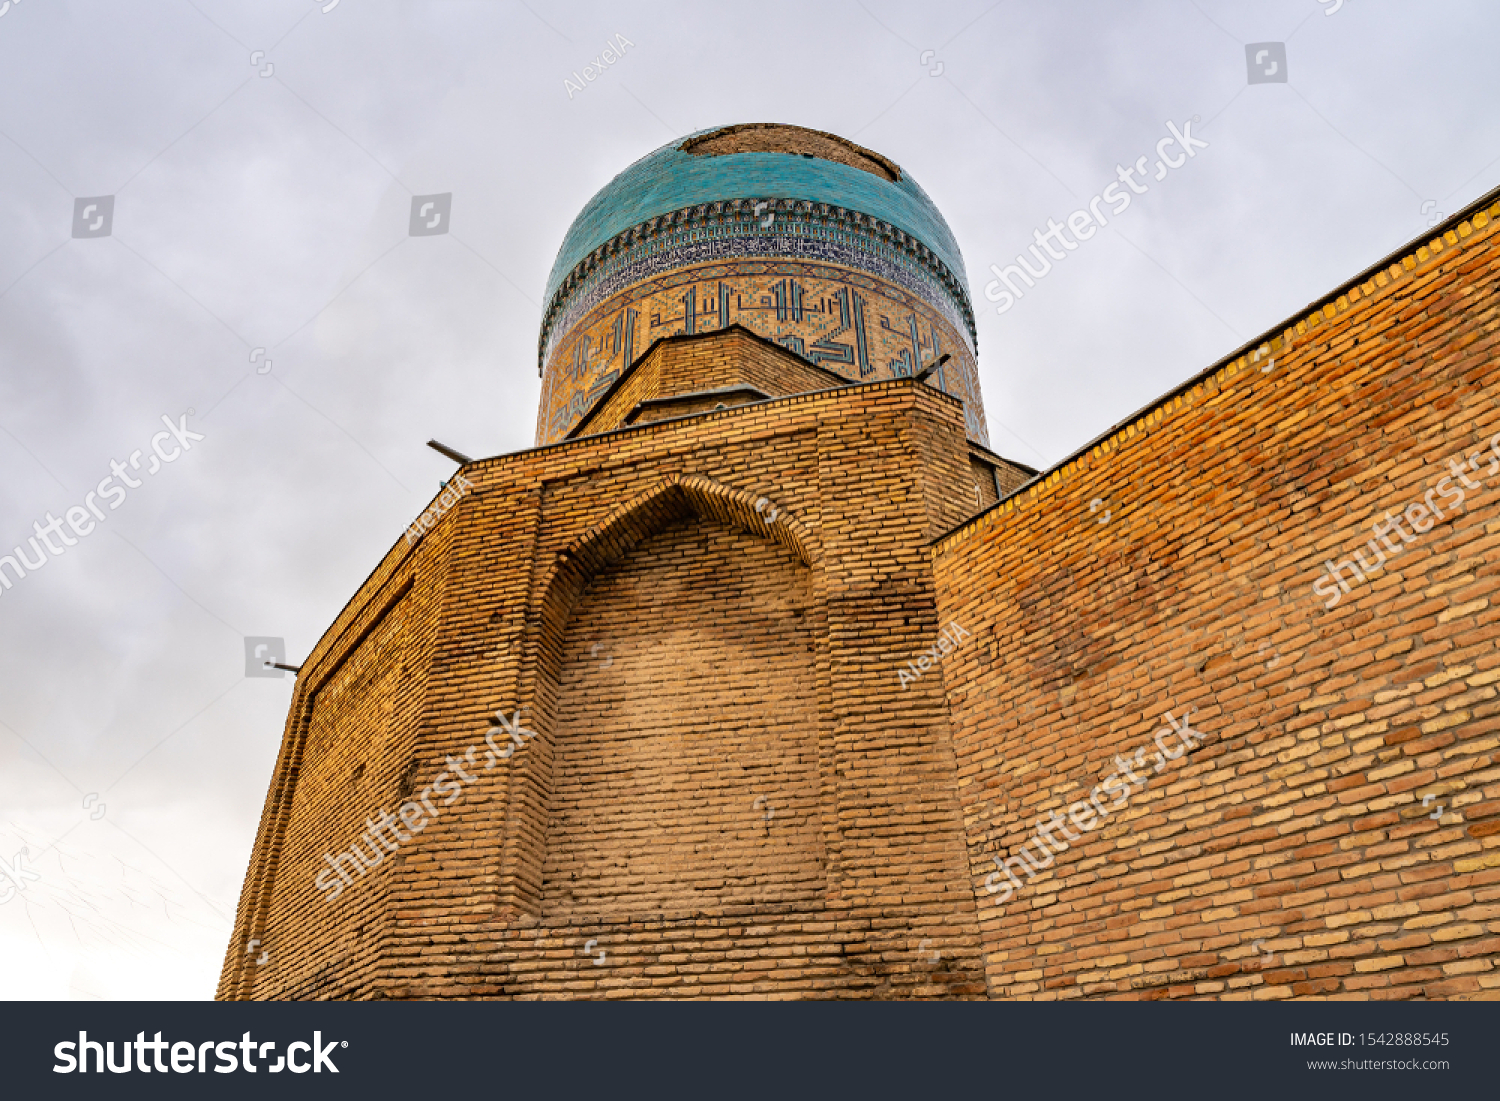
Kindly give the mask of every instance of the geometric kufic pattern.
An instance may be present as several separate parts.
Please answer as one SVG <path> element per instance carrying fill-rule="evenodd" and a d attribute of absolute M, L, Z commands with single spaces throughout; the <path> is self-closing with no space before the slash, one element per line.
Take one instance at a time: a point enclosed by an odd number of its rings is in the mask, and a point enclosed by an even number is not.
<path fill-rule="evenodd" d="M 545 370 L 537 430 L 538 445 L 560 441 L 621 375 L 622 371 L 660 337 L 701 333 L 737 324 L 857 383 L 906 377 L 948 353 L 951 358 L 931 376 L 932 384 L 964 401 L 967 434 L 981 444 L 988 444 L 975 361 L 967 343 L 946 317 L 913 292 L 862 271 L 825 264 L 769 259 L 733 259 L 673 270 L 620 291 L 579 321 L 552 350 Z"/>

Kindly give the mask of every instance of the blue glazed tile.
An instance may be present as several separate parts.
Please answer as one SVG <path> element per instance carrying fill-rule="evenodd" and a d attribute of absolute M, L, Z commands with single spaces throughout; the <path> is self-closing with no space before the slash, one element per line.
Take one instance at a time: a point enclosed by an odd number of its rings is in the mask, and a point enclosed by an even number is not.
<path fill-rule="evenodd" d="M 893 183 L 862 170 L 822 159 L 763 152 L 698 157 L 678 151 L 694 134 L 659 148 L 621 172 L 585 205 L 566 235 L 548 280 L 544 301 L 550 303 L 560 284 L 585 256 L 616 235 L 661 214 L 704 203 L 771 196 L 799 199 L 855 210 L 885 221 L 921 241 L 945 264 L 961 286 L 967 285 L 962 255 L 944 219 L 919 185 L 903 169 L 900 180 Z"/>

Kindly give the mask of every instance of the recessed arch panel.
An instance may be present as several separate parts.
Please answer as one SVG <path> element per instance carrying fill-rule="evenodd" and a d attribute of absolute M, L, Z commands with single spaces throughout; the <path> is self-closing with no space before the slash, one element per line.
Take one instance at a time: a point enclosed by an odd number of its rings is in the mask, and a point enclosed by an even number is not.
<path fill-rule="evenodd" d="M 816 638 L 812 573 L 785 545 L 692 510 L 644 538 L 590 580 L 563 632 L 556 690 L 540 916 L 549 924 L 589 915 L 700 914 L 821 899 L 824 884 L 817 733 Z"/>

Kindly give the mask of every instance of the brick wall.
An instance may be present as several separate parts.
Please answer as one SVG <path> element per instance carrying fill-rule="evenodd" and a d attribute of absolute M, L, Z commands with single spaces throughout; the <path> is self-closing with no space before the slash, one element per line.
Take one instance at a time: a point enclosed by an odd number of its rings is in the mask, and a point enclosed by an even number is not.
<path fill-rule="evenodd" d="M 713 520 L 682 520 L 648 537 L 591 582 L 569 625 L 557 703 L 558 727 L 540 912 L 550 922 L 582 915 L 722 914 L 728 907 L 816 900 L 824 890 L 811 577 L 807 566 L 785 548 Z"/>
<path fill-rule="evenodd" d="M 1500 717 L 1495 593 L 1500 566 L 1496 207 L 1457 218 L 1440 236 L 1341 291 L 1283 331 L 1206 372 L 1085 452 L 974 518 L 976 465 L 959 401 L 911 379 L 839 387 L 582 438 L 467 465 L 474 489 L 414 547 L 400 540 L 319 642 L 300 674 L 219 987 L 219 997 L 1490 997 L 1500 988 Z M 455 774 L 470 782 L 332 901 L 313 879 L 381 807 L 433 801 Z M 694 389 L 749 378 L 762 349 L 778 371 L 789 356 L 728 331 L 664 345 Z M 1422 501 L 1432 513 L 1413 512 L 1389 555 L 1371 540 L 1370 522 Z M 498 711 L 528 728 L 512 755 L 485 754 Z M 1461 503 L 1448 463 L 1474 457 Z M 1320 575 L 1326 562 L 1342 567 L 1347 592 Z M 1028 475 L 1003 464 L 1007 492 Z"/>
<path fill-rule="evenodd" d="M 822 369 L 737 325 L 725 330 L 693 335 L 664 338 L 656 343 L 602 400 L 594 414 L 585 417 L 572 435 L 595 434 L 619 428 L 640 401 L 746 384 L 768 395 L 783 396 L 841 387 L 846 382 L 831 371 Z M 670 415 L 682 415 L 684 411 L 674 410 Z"/>
<path fill-rule="evenodd" d="M 931 673 L 908 685 L 897 674 L 939 634 L 928 543 L 973 509 L 961 404 L 928 385 L 902 380 L 829 390 L 596 436 L 467 465 L 474 489 L 414 548 L 398 542 L 304 664 L 220 984 L 220 997 L 973 997 L 985 993 L 941 681 Z M 437 813 L 339 898 L 327 901 L 311 884 L 322 855 L 352 843 L 365 817 L 430 791 Z M 486 769 L 485 728 L 518 710 L 528 733 L 520 749 Z M 407 672 L 377 693 L 339 680 L 396 660 L 398 644 Z M 475 777 L 449 805 L 433 785 L 458 767 Z M 387 638 L 368 627 L 404 586 Z M 252 936 L 273 954 L 259 967 L 244 952 Z M 341 702 L 319 689 L 338 680 Z M 322 708 L 349 708 L 323 724 Z"/>
<path fill-rule="evenodd" d="M 680 395 L 659 400 L 638 408 L 635 414 L 628 419 L 627 424 L 643 424 L 702 413 L 765 400 L 769 396 L 747 387 L 737 387 L 695 395 Z"/>
<path fill-rule="evenodd" d="M 244 996 L 254 988 L 256 973 L 272 964 L 292 979 L 284 996 L 348 996 L 361 989 L 379 963 L 387 916 L 378 903 L 393 865 L 383 860 L 361 873 L 358 864 L 345 860 L 341 877 L 324 858 L 357 845 L 374 860 L 382 851 L 360 840 L 367 816 L 379 806 L 395 806 L 412 795 L 414 734 L 423 704 L 423 648 L 432 642 L 434 593 L 430 586 L 413 587 L 411 576 L 388 572 L 370 586 L 359 609 L 347 609 L 321 642 L 317 667 L 306 667 L 297 687 L 301 706 L 292 709 L 241 898 L 219 996 Z M 337 892 L 377 899 L 377 905 L 329 907 L 314 882 L 324 872 L 339 879 Z M 293 936 L 273 940 L 268 930 L 305 927 L 311 921 L 319 930 L 316 938 Z"/>
<path fill-rule="evenodd" d="M 1500 990 L 1500 726 L 1497 579 L 1500 574 L 1500 469 L 1488 465 L 1499 424 L 1496 206 L 1457 221 L 1439 237 L 1352 286 L 1254 351 L 1209 372 L 1036 485 L 941 540 L 934 549 L 941 614 L 974 634 L 942 665 L 991 997 L 1495 997 Z M 1425 532 L 1332 604 L 1313 589 L 1327 560 L 1347 559 L 1371 537 L 1370 522 L 1423 500 L 1458 456 L 1480 455 L 1461 508 L 1436 498 L 1446 513 Z M 1028 843 L 1033 869 L 1012 860 L 1054 810 L 1054 848 Z M 1163 717 L 1169 711 L 1197 732 L 1179 736 Z"/>

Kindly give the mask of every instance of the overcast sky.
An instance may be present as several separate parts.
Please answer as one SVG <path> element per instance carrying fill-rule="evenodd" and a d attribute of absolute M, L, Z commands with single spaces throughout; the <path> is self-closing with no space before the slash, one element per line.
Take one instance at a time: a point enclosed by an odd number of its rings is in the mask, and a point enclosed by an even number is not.
<path fill-rule="evenodd" d="M 362 0 L 144 0 L 134 3 L 0 0 L 0 554 L 86 501 L 116 461 L 137 485 L 52 530 L 60 555 L 0 593 L 0 860 L 25 886 L 0 886 L 0 997 L 18 998 L 212 997 L 294 681 L 245 676 L 245 637 L 279 637 L 297 664 L 454 467 L 422 445 L 430 436 L 477 457 L 529 447 L 540 386 L 534 362 L 543 284 L 572 216 L 614 173 L 661 144 L 699 128 L 745 121 L 784 121 L 835 132 L 889 156 L 919 181 L 947 218 L 963 252 L 979 321 L 979 365 L 994 450 L 1036 467 L 1048 465 L 1500 182 L 1500 66 L 1494 62 L 1492 3 L 1382 0 L 1236 0 L 613 4 Z M 1062 222 L 1143 155 L 1154 166 L 1157 140 L 1190 121 L 1201 147 L 999 316 L 982 289 L 1052 219 Z M 451 193 L 451 232 L 410 236 L 412 196 Z M 571 99 L 566 83 L 619 34 L 631 44 Z M 190 451 L 163 432 L 187 414 Z"/>

